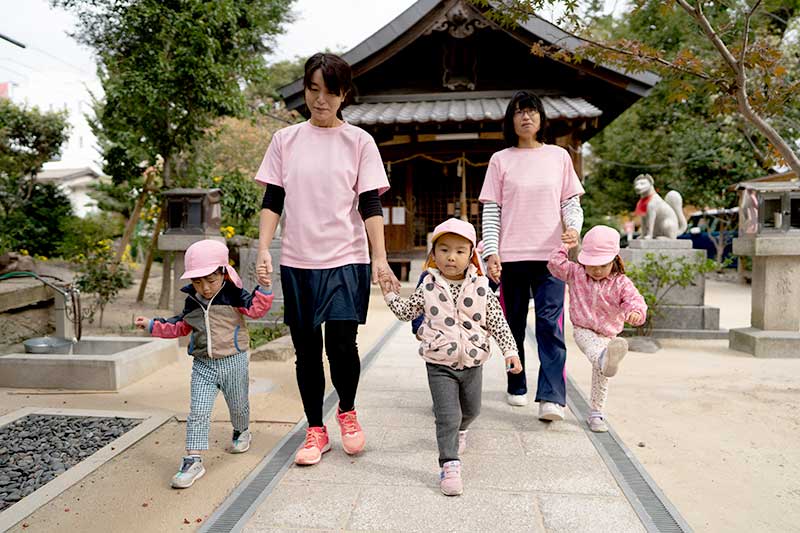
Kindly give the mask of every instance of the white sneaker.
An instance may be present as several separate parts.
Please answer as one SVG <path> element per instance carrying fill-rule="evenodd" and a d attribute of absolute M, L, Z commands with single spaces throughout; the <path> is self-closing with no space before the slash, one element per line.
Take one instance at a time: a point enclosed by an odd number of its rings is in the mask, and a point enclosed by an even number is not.
<path fill-rule="evenodd" d="M 605 377 L 613 377 L 618 372 L 618 368 L 621 361 L 627 353 L 628 349 L 628 342 L 623 338 L 616 337 L 610 341 L 607 347 L 601 370 Z"/>
<path fill-rule="evenodd" d="M 459 431 L 458 438 L 458 455 L 461 456 L 465 452 L 467 447 L 467 443 L 466 439 L 468 430 Z"/>
<path fill-rule="evenodd" d="M 608 431 L 608 427 L 602 416 L 590 416 L 587 422 L 589 427 L 592 432 L 602 433 Z"/>
<path fill-rule="evenodd" d="M 232 442 L 231 453 L 237 454 L 239 453 L 243 453 L 249 450 L 252 438 L 251 432 L 248 429 L 236 436 L 237 431 L 234 431 L 234 436 Z"/>
<path fill-rule="evenodd" d="M 564 407 L 558 404 L 553 402 L 542 401 L 539 405 L 539 412 L 538 419 L 546 421 L 560 421 L 564 419 Z"/>
<path fill-rule="evenodd" d="M 526 406 L 528 403 L 528 399 L 527 394 L 516 395 L 507 393 L 506 399 L 508 404 L 514 406 Z"/>
<path fill-rule="evenodd" d="M 180 469 L 172 479 L 171 484 L 172 488 L 187 488 L 192 486 L 195 481 L 203 476 L 206 471 L 202 463 L 202 459 L 198 456 L 184 456 L 182 462 Z"/>

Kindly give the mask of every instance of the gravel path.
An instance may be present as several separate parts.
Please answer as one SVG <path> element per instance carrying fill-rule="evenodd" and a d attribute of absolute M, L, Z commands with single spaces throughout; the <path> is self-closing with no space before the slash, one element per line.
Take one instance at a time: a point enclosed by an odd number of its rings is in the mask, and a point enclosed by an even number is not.
<path fill-rule="evenodd" d="M 0 512 L 9 507 L 141 423 L 140 419 L 39 415 L 28 415 L 0 428 Z"/>

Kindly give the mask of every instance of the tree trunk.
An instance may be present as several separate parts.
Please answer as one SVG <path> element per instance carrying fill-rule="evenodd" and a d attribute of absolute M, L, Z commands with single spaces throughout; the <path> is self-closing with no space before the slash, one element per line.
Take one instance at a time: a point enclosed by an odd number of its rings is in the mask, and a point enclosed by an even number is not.
<path fill-rule="evenodd" d="M 149 277 L 155 251 L 157 248 L 159 235 L 166 215 L 166 209 L 162 206 L 154 231 L 150 246 L 149 248 L 140 286 L 136 301 L 141 302 L 143 301 L 146 288 Z"/>
<path fill-rule="evenodd" d="M 741 88 L 737 93 L 737 99 L 741 114 L 763 134 L 784 159 L 796 176 L 800 176 L 800 159 L 790 146 L 771 125 L 752 109 L 744 91 Z"/>
<path fill-rule="evenodd" d="M 162 174 L 163 184 L 165 188 L 172 188 L 173 185 L 172 180 L 171 157 L 172 156 L 166 155 L 163 158 L 163 169 Z"/>
<path fill-rule="evenodd" d="M 131 240 L 134 230 L 139 219 L 140 214 L 149 191 L 153 176 L 153 172 L 148 172 L 143 188 L 138 197 L 133 210 L 125 228 L 124 233 L 120 242 L 113 261 L 110 267 L 112 272 L 116 271 L 127 247 Z"/>
<path fill-rule="evenodd" d="M 161 309 L 170 309 L 170 299 L 172 291 L 172 285 L 171 262 L 173 256 L 173 252 L 165 252 L 162 267 L 162 279 L 161 294 L 159 299 L 158 308 Z"/>

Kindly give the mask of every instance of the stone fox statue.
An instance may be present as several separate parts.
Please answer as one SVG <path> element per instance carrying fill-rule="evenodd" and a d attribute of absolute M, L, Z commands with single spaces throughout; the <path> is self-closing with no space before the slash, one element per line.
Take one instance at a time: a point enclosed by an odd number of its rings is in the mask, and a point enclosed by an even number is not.
<path fill-rule="evenodd" d="M 682 207 L 682 198 L 679 192 L 673 190 L 668 192 L 663 199 L 655 190 L 653 177 L 648 174 L 641 174 L 634 179 L 634 190 L 640 197 L 636 207 L 636 214 L 642 215 L 641 238 L 648 239 L 674 239 L 686 230 L 687 224 Z"/>

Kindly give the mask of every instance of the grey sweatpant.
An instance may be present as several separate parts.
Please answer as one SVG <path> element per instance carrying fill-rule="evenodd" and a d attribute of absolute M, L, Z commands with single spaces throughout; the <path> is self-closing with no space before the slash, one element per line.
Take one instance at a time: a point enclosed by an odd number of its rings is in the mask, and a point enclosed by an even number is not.
<path fill-rule="evenodd" d="M 482 366 L 456 370 L 444 365 L 426 363 L 429 385 L 433 402 L 433 407 L 436 423 L 436 429 L 440 466 L 449 461 L 458 460 L 458 431 L 466 430 L 480 412 L 482 385 Z"/>

